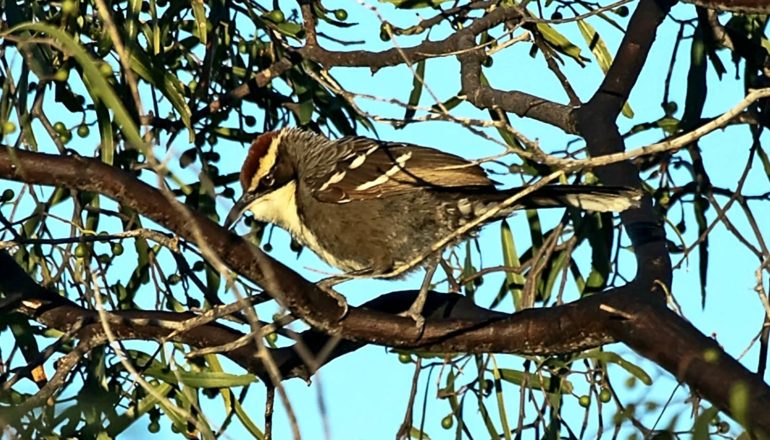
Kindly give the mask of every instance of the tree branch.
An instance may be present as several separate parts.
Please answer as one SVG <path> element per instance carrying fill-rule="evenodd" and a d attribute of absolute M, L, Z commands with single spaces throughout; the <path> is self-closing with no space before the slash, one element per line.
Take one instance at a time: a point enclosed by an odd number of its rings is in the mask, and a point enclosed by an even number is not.
<path fill-rule="evenodd" d="M 128 206 L 185 238 L 192 239 L 195 227 L 208 241 L 209 245 L 230 267 L 261 285 L 296 315 L 323 332 L 350 340 L 335 355 L 356 349 L 361 343 L 373 343 L 402 348 L 421 348 L 438 352 L 483 352 L 548 354 L 577 351 L 619 340 L 664 367 L 726 412 L 731 414 L 730 395 L 736 383 L 748 384 L 748 426 L 770 432 L 770 421 L 761 416 L 770 403 L 770 389 L 759 379 L 684 320 L 668 310 L 658 296 L 650 294 L 652 287 L 638 282 L 600 295 L 592 295 L 570 304 L 546 309 L 530 309 L 511 315 L 481 309 L 465 298 L 446 294 L 432 294 L 426 306 L 427 319 L 422 339 L 411 319 L 393 315 L 407 309 L 416 295 L 414 291 L 390 293 L 369 302 L 365 307 L 351 308 L 347 316 L 338 321 L 341 309 L 336 300 L 242 239 L 195 212 L 183 217 L 178 214 L 182 205 L 172 206 L 163 194 L 131 175 L 92 159 L 58 156 L 0 147 L 0 177 L 34 184 L 63 185 L 80 190 L 99 192 Z M 293 348 L 282 348 L 275 352 L 276 362 L 286 368 L 292 361 L 291 375 L 302 377 L 303 366 L 298 362 Z M 229 330 L 202 334 L 199 344 L 221 345 L 242 336 L 236 332 L 223 337 Z M 74 312 L 57 296 L 61 308 L 45 309 L 37 306 L 36 319 L 53 319 L 52 311 L 59 309 L 59 316 Z M 243 347 L 248 371 L 260 371 L 251 347 Z M 329 337 L 319 333 L 303 335 L 312 347 Z M 132 312 L 177 319 L 178 315 L 161 312 Z M 142 337 L 137 328 L 127 328 L 124 337 Z"/>

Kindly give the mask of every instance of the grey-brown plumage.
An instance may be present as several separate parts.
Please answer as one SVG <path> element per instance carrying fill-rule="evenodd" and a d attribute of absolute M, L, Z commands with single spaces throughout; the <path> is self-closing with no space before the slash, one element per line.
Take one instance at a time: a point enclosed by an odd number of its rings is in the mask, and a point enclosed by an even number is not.
<path fill-rule="evenodd" d="M 383 142 L 363 137 L 350 137 L 334 140 L 309 132 L 296 129 L 285 129 L 278 132 L 265 133 L 254 141 L 240 175 L 244 194 L 228 216 L 226 224 L 231 224 L 247 209 L 252 211 L 256 219 L 277 224 L 332 265 L 345 271 L 370 271 L 374 274 L 387 272 L 425 253 L 435 243 L 521 189 L 498 190 L 482 168 L 458 156 L 430 148 L 408 144 Z M 521 199 L 517 204 L 498 213 L 495 218 L 507 216 L 515 209 L 534 207 L 568 206 L 597 211 L 621 211 L 638 204 L 640 193 L 629 188 L 589 186 L 554 185 L 545 187 Z"/>

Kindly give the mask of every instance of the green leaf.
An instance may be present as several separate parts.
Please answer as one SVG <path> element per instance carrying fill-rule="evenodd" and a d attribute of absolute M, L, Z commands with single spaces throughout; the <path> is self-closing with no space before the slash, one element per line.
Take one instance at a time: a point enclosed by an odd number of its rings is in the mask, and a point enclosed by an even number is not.
<path fill-rule="evenodd" d="M 613 58 L 601 36 L 596 32 L 595 28 L 584 20 L 578 20 L 577 23 L 579 29 L 602 71 L 606 73 L 612 64 Z"/>
<path fill-rule="evenodd" d="M 525 386 L 529 389 L 547 392 L 551 389 L 551 378 L 541 375 L 517 370 L 501 368 L 499 370 L 501 379 L 513 384 L 520 386 Z M 559 391 L 562 394 L 571 394 L 573 390 L 573 386 L 571 382 L 563 380 Z"/>
<path fill-rule="evenodd" d="M 717 407 L 712 407 L 703 411 L 697 418 L 693 426 L 693 433 L 692 440 L 706 440 L 710 439 L 709 431 L 711 427 L 711 423 L 719 411 Z"/>
<path fill-rule="evenodd" d="M 95 110 L 101 139 L 100 146 L 100 150 L 101 160 L 107 164 L 113 165 L 114 161 L 114 154 L 116 147 L 112 124 L 112 119 L 106 106 L 100 101 L 95 101 Z"/>
<path fill-rule="evenodd" d="M 709 205 L 709 201 L 700 194 L 696 194 L 694 200 L 693 207 L 694 213 L 698 227 L 698 236 L 703 238 L 698 245 L 699 259 L 699 277 L 701 288 L 701 299 L 702 307 L 705 307 L 707 292 L 707 279 L 709 259 L 709 254 L 708 250 L 709 244 L 709 238 L 706 232 L 708 229 L 708 222 L 705 213 L 706 209 Z"/>
<path fill-rule="evenodd" d="M 453 96 L 447 100 L 442 103 L 441 105 L 435 104 L 431 107 L 431 111 L 434 112 L 443 114 L 444 110 L 450 111 L 464 101 L 457 96 Z"/>
<path fill-rule="evenodd" d="M 767 154 L 764 150 L 761 145 L 758 145 L 757 149 L 757 153 L 763 166 L 763 168 L 768 178 L 769 181 L 770 179 L 770 159 Z"/>
<path fill-rule="evenodd" d="M 286 21 L 275 25 L 274 25 L 280 33 L 289 36 L 294 37 L 298 37 L 299 34 L 304 30 L 302 26 L 296 23 Z"/>
<path fill-rule="evenodd" d="M 483 399 L 482 395 L 479 392 L 479 400 L 478 398 L 479 409 L 484 423 L 490 437 L 491 438 L 495 439 L 499 438 L 498 431 L 490 417 L 489 413 L 482 399 Z"/>
<path fill-rule="evenodd" d="M 244 409 L 238 399 L 233 400 L 234 405 L 234 409 L 237 417 L 242 422 L 244 426 L 253 436 L 259 440 L 263 440 L 266 436 L 264 434 L 252 420 L 248 414 Z M 229 389 L 226 391 L 229 393 Z"/>
<path fill-rule="evenodd" d="M 492 362 L 494 382 L 495 384 L 495 391 L 497 400 L 498 412 L 502 426 L 504 437 L 507 440 L 511 440 L 511 432 L 505 409 L 505 405 L 502 387 L 500 382 L 501 378 L 501 374 L 497 366 L 494 356 L 490 355 Z"/>
<path fill-rule="evenodd" d="M 634 376 L 646 385 L 652 385 L 652 378 L 640 367 L 624 359 L 616 353 L 612 352 L 602 351 L 596 349 L 588 351 L 576 356 L 575 360 L 584 359 L 594 359 L 601 362 L 616 364 Z"/>
<path fill-rule="evenodd" d="M 145 371 L 145 374 L 171 384 L 182 384 L 196 388 L 225 388 L 245 386 L 249 385 L 257 380 L 256 376 L 252 374 L 237 375 L 221 372 L 191 371 L 187 371 L 179 368 L 173 372 L 163 367 L 154 365 Z"/>
<path fill-rule="evenodd" d="M 584 66 L 587 59 L 581 55 L 581 49 L 548 24 L 540 21 L 536 26 L 538 31 L 546 42 L 555 50 L 574 59 L 579 65 Z"/>
<path fill-rule="evenodd" d="M 503 220 L 501 226 L 501 238 L 503 250 L 504 266 L 516 269 L 520 269 L 521 267 L 513 236 L 509 225 L 506 220 Z M 506 286 L 513 296 L 514 305 L 514 309 L 518 311 L 521 306 L 521 302 L 525 280 L 521 273 L 510 272 L 506 272 Z"/>
<path fill-rule="evenodd" d="M 28 44 L 19 44 L 16 46 L 23 57 L 26 64 L 33 73 L 40 78 L 47 78 L 53 74 L 52 65 L 53 55 L 51 49 L 44 44 L 33 42 Z M 10 1 L 3 2 L 8 26 L 12 27 L 20 23 L 26 22 L 32 18 L 27 16 L 19 6 L 18 2 Z M 24 38 L 31 37 L 29 32 L 25 31 L 20 33 Z"/>
<path fill-rule="evenodd" d="M 405 123 L 398 128 L 402 128 L 415 116 L 415 111 L 414 107 L 418 105 L 422 94 L 425 76 L 425 70 L 426 60 L 424 59 L 417 63 L 416 71 L 413 77 L 412 85 L 413 87 L 408 102 L 409 106 L 406 110 L 403 119 Z"/>
<path fill-rule="evenodd" d="M 606 286 L 611 268 L 611 248 L 613 240 L 612 215 L 593 213 L 584 217 L 582 221 L 586 222 L 588 236 L 588 240 L 591 246 L 591 271 L 586 280 L 585 290 L 581 293 L 594 293 L 603 290 Z"/>
<path fill-rule="evenodd" d="M 195 19 L 198 32 L 197 33 L 199 39 L 202 44 L 205 45 L 207 44 L 207 19 L 203 0 L 192 0 L 191 2 L 193 13 Z"/>
<path fill-rule="evenodd" d="M 578 20 L 577 25 L 587 44 L 602 71 L 606 74 L 612 64 L 613 58 L 604 41 L 592 25 L 584 20 Z M 628 118 L 632 118 L 634 113 L 627 101 L 623 107 L 622 114 Z"/>
<path fill-rule="evenodd" d="M 108 434 L 110 434 L 113 438 L 124 431 L 135 421 L 139 419 L 151 409 L 155 407 L 159 400 L 152 394 L 150 394 L 128 407 L 126 411 L 118 417 L 112 420 L 105 428 Z M 164 397 L 171 391 L 172 385 L 166 383 L 162 383 L 156 386 L 152 386 L 156 393 Z"/>
<path fill-rule="evenodd" d="M 74 58 L 82 66 L 83 80 L 89 92 L 94 100 L 101 100 L 114 113 L 116 122 L 120 125 L 126 140 L 134 145 L 147 155 L 148 149 L 140 135 L 137 127 L 121 100 L 99 70 L 98 63 L 82 46 L 73 36 L 62 30 L 42 22 L 21 24 L 4 32 L 0 32 L 0 36 L 21 33 L 25 31 L 42 32 L 54 38 L 55 44 Z"/>
<path fill-rule="evenodd" d="M 477 271 L 472 262 L 472 256 L 471 252 L 470 239 L 466 243 L 466 248 L 463 269 L 461 276 L 464 279 L 468 278 L 474 275 Z M 465 282 L 463 286 L 465 289 L 466 296 L 472 298 L 476 290 L 476 286 L 473 279 L 469 281 Z"/>
<path fill-rule="evenodd" d="M 298 116 L 298 121 L 300 125 L 305 125 L 309 124 L 312 120 L 312 116 L 314 111 L 313 101 L 310 99 L 300 102 Z"/>
<path fill-rule="evenodd" d="M 561 251 L 562 252 L 557 252 L 550 265 L 548 268 L 546 280 L 542 287 L 539 300 L 541 300 L 544 304 L 550 298 L 558 276 L 562 273 L 569 263 L 568 254 L 567 252 Z"/>
<path fill-rule="evenodd" d="M 191 111 L 184 96 L 184 88 L 179 78 L 166 68 L 156 68 L 149 57 L 142 51 L 136 48 L 131 51 L 131 60 L 130 65 L 132 70 L 143 79 L 154 86 L 167 98 L 178 114 L 187 129 L 188 129 L 190 143 L 194 140 L 195 135 L 191 123 Z"/>
<path fill-rule="evenodd" d="M 693 129 L 698 125 L 705 103 L 707 91 L 706 76 L 707 71 L 706 58 L 706 46 L 704 32 L 700 24 L 699 24 L 694 32 L 691 46 L 690 59 L 690 67 L 687 78 L 687 88 L 685 102 L 685 106 L 680 126 L 683 130 L 688 131 Z"/>

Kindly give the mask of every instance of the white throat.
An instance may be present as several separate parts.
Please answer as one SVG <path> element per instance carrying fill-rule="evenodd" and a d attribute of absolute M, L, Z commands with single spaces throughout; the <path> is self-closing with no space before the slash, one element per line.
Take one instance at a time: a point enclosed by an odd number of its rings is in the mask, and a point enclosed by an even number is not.
<path fill-rule="evenodd" d="M 298 241 L 312 250 L 331 266 L 347 271 L 364 269 L 359 265 L 349 260 L 339 260 L 320 245 L 315 235 L 307 228 L 303 224 L 300 218 L 296 201 L 296 182 L 292 181 L 282 187 L 255 200 L 248 208 L 256 220 L 272 223 L 288 231 Z"/>

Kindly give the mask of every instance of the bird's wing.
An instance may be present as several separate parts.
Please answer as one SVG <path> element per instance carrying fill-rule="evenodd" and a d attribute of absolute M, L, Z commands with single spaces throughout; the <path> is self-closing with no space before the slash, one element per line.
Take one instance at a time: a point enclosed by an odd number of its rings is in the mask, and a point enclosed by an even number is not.
<path fill-rule="evenodd" d="M 334 203 L 346 203 L 352 201 L 387 197 L 393 195 L 428 189 L 438 190 L 447 188 L 466 187 L 493 188 L 494 184 L 481 167 L 458 156 L 430 148 L 408 144 L 383 142 L 361 137 L 340 138 L 340 147 L 349 150 L 337 163 L 334 171 L 327 174 L 322 181 L 318 182 L 315 197 L 320 201 Z"/>

